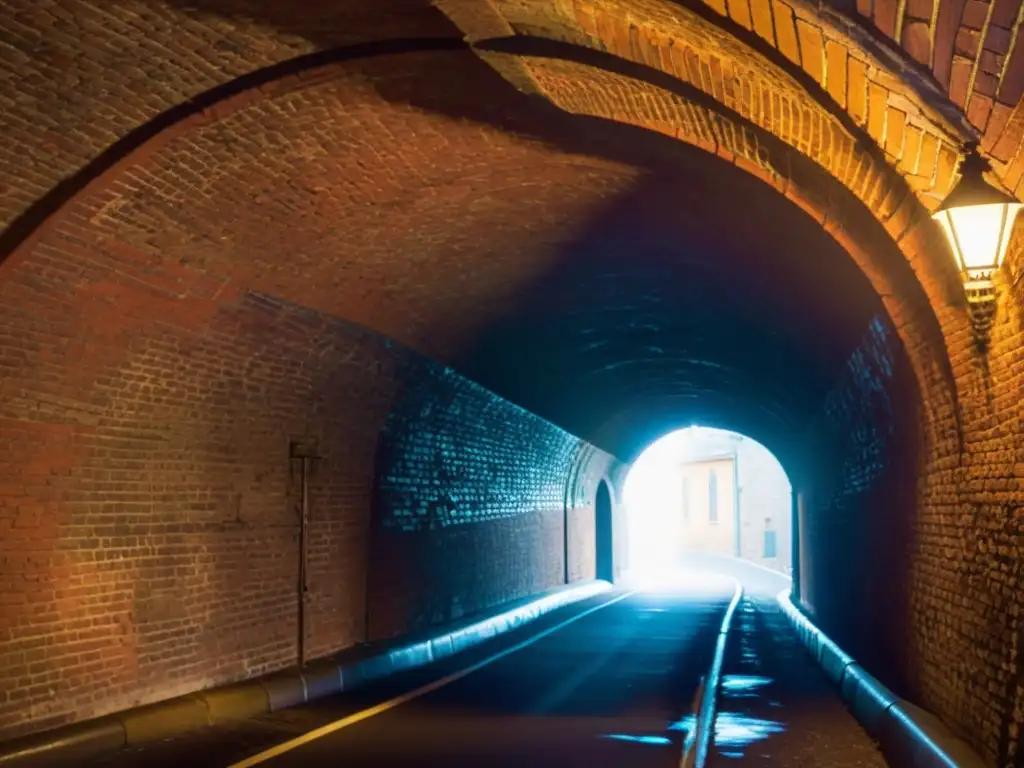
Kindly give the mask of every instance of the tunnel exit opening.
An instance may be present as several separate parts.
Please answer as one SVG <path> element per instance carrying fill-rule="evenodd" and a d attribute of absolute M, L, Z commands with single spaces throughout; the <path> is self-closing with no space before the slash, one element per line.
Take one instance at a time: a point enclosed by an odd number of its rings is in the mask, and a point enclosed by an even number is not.
<path fill-rule="evenodd" d="M 681 568 L 708 565 L 721 558 L 739 559 L 789 578 L 793 573 L 792 531 L 793 527 L 792 487 L 785 471 L 772 453 L 758 442 L 738 433 L 706 427 L 691 427 L 668 434 L 650 445 L 635 462 L 625 481 L 623 495 L 627 525 L 630 568 L 626 578 L 645 582 L 670 580 Z"/>

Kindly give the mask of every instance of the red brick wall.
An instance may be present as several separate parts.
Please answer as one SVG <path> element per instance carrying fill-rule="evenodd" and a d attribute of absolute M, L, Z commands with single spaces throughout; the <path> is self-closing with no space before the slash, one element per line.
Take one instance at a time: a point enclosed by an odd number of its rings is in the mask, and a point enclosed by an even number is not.
<path fill-rule="evenodd" d="M 395 635 L 433 623 L 443 622 L 564 583 L 565 579 L 565 511 L 568 506 L 570 581 L 594 578 L 594 498 L 599 480 L 615 460 L 555 426 L 507 402 L 450 370 L 410 359 L 401 372 L 402 386 L 382 435 L 379 457 L 374 541 L 371 548 L 370 633 L 373 639 Z"/>
<path fill-rule="evenodd" d="M 996 766 L 1018 768 L 1024 760 L 1024 537 L 1024 438 L 1022 342 L 1022 242 L 1018 235 L 1004 276 L 1016 276 L 1013 282 L 1000 279 L 998 310 L 986 354 L 976 354 L 968 337 L 951 340 L 951 357 L 960 392 L 959 435 L 951 429 L 938 437 L 921 474 L 922 528 L 927 534 L 928 546 L 921 548 L 913 595 L 914 603 L 928 618 L 911 636 L 912 652 L 928 660 L 938 672 L 921 679 L 924 697 Z"/>
<path fill-rule="evenodd" d="M 498 519 L 461 526 L 406 542 L 400 571 L 408 584 L 431 585 L 432 595 L 383 593 L 394 631 L 488 605 L 562 581 L 559 472 L 570 464 L 579 441 L 367 331 L 300 307 L 208 282 L 200 270 L 142 261 L 100 240 L 86 248 L 72 237 L 46 235 L 30 256 L 4 264 L 0 292 L 0 735 L 8 737 L 247 677 L 292 664 L 296 659 L 297 476 L 288 458 L 290 439 L 313 440 L 322 457 L 311 478 L 311 655 L 323 655 L 366 638 L 366 569 L 378 435 L 409 376 L 433 375 L 426 400 L 477 408 L 496 430 L 484 444 L 480 425 L 468 420 L 458 444 L 489 466 L 502 463 L 508 495 L 489 504 Z M 476 497 L 462 496 L 459 508 L 475 509 Z M 419 483 L 432 479 L 431 468 L 415 477 Z M 544 503 L 522 504 L 519 493 Z M 458 433 L 455 413 L 447 425 Z M 392 432 L 404 429 L 392 416 Z"/>
<path fill-rule="evenodd" d="M 988 351 L 980 356 L 968 335 L 950 341 L 959 403 L 935 385 L 923 391 L 907 372 L 908 365 L 888 322 L 866 335 L 834 390 L 807 443 L 814 461 L 806 465 L 798 484 L 808 501 L 801 539 L 805 607 L 849 650 L 898 692 L 937 714 L 994 766 L 1020 765 L 1024 684 L 1020 655 L 1024 601 L 1020 570 L 1022 523 L 1020 508 L 1021 443 L 1019 342 L 1021 322 L 1019 288 L 1001 282 L 999 308 Z M 1019 251 L 1011 255 L 1011 272 L 1019 273 Z"/>
<path fill-rule="evenodd" d="M 879 317 L 872 321 L 838 381 L 828 396 L 808 438 L 807 459 L 794 483 L 805 496 L 806 511 L 800 527 L 802 604 L 826 632 L 887 684 L 908 697 L 912 661 L 906 656 L 910 606 L 909 599 L 911 557 L 914 547 L 918 468 L 916 462 L 920 447 L 916 390 L 907 359 L 888 319 Z"/>
<path fill-rule="evenodd" d="M 324 652 L 361 640 L 367 517 L 376 430 L 389 405 L 388 361 L 377 345 L 348 335 L 335 321 L 259 297 L 245 294 L 215 301 L 171 295 L 85 257 L 53 252 L 6 272 L 0 286 L 3 445 L 0 496 L 3 620 L 0 638 L 0 729 L 7 736 L 277 669 L 296 658 L 297 523 L 289 477 L 288 438 L 311 437 L 319 440 L 326 464 L 313 486 L 312 575 L 315 598 L 312 620 L 313 648 Z M 384 387 L 368 372 L 382 363 Z"/>

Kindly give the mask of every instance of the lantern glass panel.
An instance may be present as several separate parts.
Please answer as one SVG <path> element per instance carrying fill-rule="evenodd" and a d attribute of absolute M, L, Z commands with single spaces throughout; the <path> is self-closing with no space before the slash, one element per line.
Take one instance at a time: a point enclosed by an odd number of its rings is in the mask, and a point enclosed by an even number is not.
<path fill-rule="evenodd" d="M 1018 203 L 993 203 L 989 204 L 955 207 L 938 212 L 935 217 L 942 225 L 961 270 L 971 273 L 986 273 L 997 269 L 1001 264 L 1006 253 L 1014 221 L 1022 206 Z"/>

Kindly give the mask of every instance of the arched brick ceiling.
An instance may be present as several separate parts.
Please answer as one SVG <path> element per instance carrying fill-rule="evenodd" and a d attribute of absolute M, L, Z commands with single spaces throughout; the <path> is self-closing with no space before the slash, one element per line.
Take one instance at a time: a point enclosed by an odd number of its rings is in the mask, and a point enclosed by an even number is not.
<path fill-rule="evenodd" d="M 321 66 L 241 92 L 167 129 L 105 173 L 56 214 L 15 259 L 45 259 L 55 251 L 82 251 L 118 264 L 128 280 L 178 274 L 171 288 L 182 297 L 258 291 L 364 325 L 472 373 L 499 392 L 618 452 L 628 454 L 642 442 L 641 432 L 608 428 L 618 419 L 642 424 L 654 411 L 633 408 L 638 395 L 653 404 L 674 401 L 676 413 L 732 416 L 768 445 L 781 431 L 798 429 L 880 302 L 865 279 L 827 233 L 769 185 L 713 156 L 656 133 L 594 118 L 575 116 L 516 91 L 468 50 L 382 55 Z M 532 316 L 548 318 L 574 376 L 588 372 L 576 390 L 594 409 L 583 420 L 573 403 L 542 402 L 514 378 L 484 364 L 488 351 L 515 360 L 519 341 L 493 345 L 494 336 Z M 518 374 L 553 386 L 574 386 L 539 359 L 527 359 Z M 910 270 L 890 245 L 890 254 L 876 253 L 878 273 L 897 283 Z M 598 297 L 592 306 L 559 294 L 568 284 Z M 597 331 L 588 350 L 574 348 L 580 329 Z M 627 270 L 617 264 L 625 249 L 637 257 Z M 741 353 L 741 344 L 752 333 L 762 342 Z M 551 303 L 567 311 L 550 315 L 535 311 Z M 585 313 L 600 305 L 609 313 L 592 318 Z M 704 314 L 681 309 L 704 302 Z M 734 204 L 750 194 L 741 213 Z"/>
<path fill-rule="evenodd" d="M 644 127 L 701 148 L 762 179 L 803 209 L 855 258 L 895 322 L 916 374 L 927 414 L 947 412 L 952 404 L 949 387 L 949 362 L 943 340 L 963 333 L 963 317 L 956 304 L 962 300 L 959 280 L 944 252 L 945 246 L 908 186 L 865 154 L 852 151 L 854 141 L 840 137 L 832 144 L 814 142 L 820 154 L 790 145 L 709 98 L 694 97 L 692 92 L 663 81 L 656 83 L 631 78 L 629 72 L 610 71 L 593 65 L 609 62 L 579 62 L 562 51 L 552 58 L 526 57 L 533 79 L 553 102 L 567 111 Z M 829 173 L 822 158 L 840 168 L 839 179 Z"/>
<path fill-rule="evenodd" d="M 862 272 L 817 223 L 762 182 L 700 149 L 679 149 L 659 170 L 613 201 L 522 292 L 522 299 L 460 364 L 475 379 L 628 460 L 669 427 L 701 422 L 738 429 L 764 442 L 781 457 L 793 456 L 790 438 L 798 440 L 872 318 L 885 311 Z"/>
<path fill-rule="evenodd" d="M 445 13 L 417 0 L 315 4 L 298 18 L 286 3 L 183 2 L 43 3 L 0 0 L 11 22 L 7 39 L 19 64 L 0 83 L 7 152 L 2 170 L 13 181 L 0 196 L 7 251 L 66 199 L 61 183 L 72 191 L 96 174 L 101 179 L 59 216 L 64 234 L 138 265 L 159 258 L 182 265 L 181 290 L 195 272 L 218 290 L 259 290 L 365 324 L 443 360 L 455 359 L 503 314 L 567 240 L 586 230 L 595 212 L 640 183 L 643 147 L 618 148 L 595 133 L 568 128 L 545 103 L 523 99 L 463 53 L 366 58 L 374 46 L 344 52 L 336 46 L 374 42 L 406 49 L 456 47 L 468 27 L 482 40 L 548 37 L 662 73 L 670 84 L 540 50 L 479 52 L 511 82 L 569 112 L 631 122 L 704 146 L 768 180 L 814 215 L 858 260 L 900 326 L 921 380 L 944 376 L 932 333 L 934 307 L 949 334 L 949 265 L 934 256 L 934 227 L 920 225 L 922 214 L 951 184 L 957 116 L 901 84 L 891 67 L 829 20 L 808 31 L 808 11 L 772 3 L 770 26 L 756 2 L 747 18 L 735 4 L 698 12 L 657 0 L 624 3 L 444 2 Z M 862 228 L 819 177 L 799 181 L 789 154 L 767 148 L 766 137 L 813 159 L 865 201 L 915 268 L 905 274 L 877 254 L 894 251 L 890 242 L 860 242 Z M 339 64 L 318 68 L 293 58 L 298 55 Z M 929 302 L 907 276 L 924 281 Z M 718 10 L 736 17 L 715 21 Z"/>
<path fill-rule="evenodd" d="M 169 110 L 246 77 L 257 78 L 267 67 L 284 67 L 295 57 L 325 55 L 346 46 L 413 40 L 456 41 L 470 28 L 474 41 L 524 33 L 583 43 L 683 75 L 696 63 L 696 81 L 714 89 L 719 73 L 737 67 L 738 81 L 779 87 L 778 76 L 764 61 L 783 65 L 803 85 L 814 85 L 882 145 L 910 177 L 933 175 L 937 195 L 946 187 L 952 158 L 948 141 L 966 124 L 958 108 L 964 106 L 1008 186 L 1015 189 L 1024 174 L 1024 157 L 1020 156 L 1024 111 L 1018 109 L 1024 84 L 1024 55 L 1016 44 L 1021 4 L 1016 0 L 987 3 L 980 0 L 834 0 L 831 6 L 812 6 L 798 0 L 710 0 L 683 4 L 655 0 L 439 0 L 443 13 L 430 0 L 320 0 L 304 3 L 301 14 L 285 0 L 0 0 L 4 54 L 0 68 L 0 133 L 5 139 L 0 169 L 11 182 L 0 191 L 0 228 L 11 224 L 47 194 L 132 133 Z M 695 62 L 682 44 L 696 35 L 706 43 Z M 745 56 L 734 57 L 737 44 L 757 51 L 762 59 L 748 68 Z"/>
<path fill-rule="evenodd" d="M 936 384 L 937 404 L 925 411 L 948 411 L 950 397 L 941 393 L 952 367 L 945 353 L 918 353 L 937 317 L 943 343 L 956 350 L 968 326 L 945 242 L 927 215 L 952 185 L 961 142 L 976 135 L 931 80 L 917 77 L 904 58 L 884 49 L 835 15 L 777 2 L 741 4 L 681 4 L 662 0 L 576 0 L 570 2 L 446 0 L 440 4 L 484 59 L 520 88 L 540 94 L 569 112 L 605 116 L 648 127 L 708 148 L 769 179 L 784 192 L 794 180 L 787 165 L 761 158 L 766 136 L 811 160 L 863 201 L 902 252 L 928 297 L 924 302 L 906 285 L 883 284 L 871 277 L 910 352 L 925 401 Z M 832 205 L 832 195 L 818 178 L 793 197 L 840 240 L 860 230 Z M 996 164 L 996 178 L 1009 179 L 1012 168 Z"/>
<path fill-rule="evenodd" d="M 166 131 L 97 180 L 48 222 L 39 245 L 30 242 L 19 257 L 30 258 L 44 248 L 89 247 L 138 270 L 152 263 L 174 264 L 181 274 L 178 290 L 261 291 L 370 327 L 444 361 L 475 338 L 535 274 L 546 269 L 553 254 L 613 198 L 628 191 L 659 158 L 657 151 L 623 142 L 612 126 L 579 132 L 577 121 L 560 111 L 517 93 L 468 50 L 371 57 L 319 67 L 232 97 Z"/>
<path fill-rule="evenodd" d="M 238 88 L 237 78 L 259 79 L 266 68 L 284 68 L 297 57 L 311 57 L 343 47 L 409 39 L 458 39 L 458 30 L 426 0 L 306 0 L 300 10 L 289 0 L 0 0 L 0 171 L 6 182 L 0 186 L 0 231 L 8 227 L 59 184 L 68 181 L 120 141 L 132 141 L 132 133 L 190 100 L 201 99 L 211 90 Z"/>
<path fill-rule="evenodd" d="M 1019 30 L 1023 5 L 1016 0 L 906 0 L 856 0 L 855 6 L 847 0 L 836 0 L 836 7 L 853 6 L 847 9 L 894 43 L 898 43 L 907 54 L 946 88 L 952 101 L 965 110 L 971 123 L 985 135 L 985 147 L 1007 162 L 1012 145 L 1019 145 L 1024 116 L 1017 108 L 1024 93 L 1024 51 L 1019 48 Z"/>
<path fill-rule="evenodd" d="M 715 91 L 716 98 L 744 102 L 750 95 L 746 87 L 729 94 L 730 83 L 753 80 L 753 92 L 771 83 L 772 98 L 786 98 L 771 65 L 778 65 L 804 87 L 810 85 L 811 100 L 847 113 L 908 176 L 934 176 L 927 182 L 917 179 L 914 187 L 925 190 L 924 201 L 941 199 L 960 141 L 982 135 L 984 148 L 995 162 L 997 175 L 1015 190 L 1024 172 L 1024 158 L 1019 157 L 1024 115 L 1017 110 L 1024 84 L 1024 62 L 1015 50 L 1020 2 L 990 3 L 971 0 L 931 0 L 900 2 L 893 0 L 838 0 L 827 6 L 794 0 L 707 0 L 680 4 L 665 0 L 490 0 L 443 0 L 439 4 L 474 43 L 487 43 L 487 37 L 535 36 L 572 42 L 652 66 Z"/>

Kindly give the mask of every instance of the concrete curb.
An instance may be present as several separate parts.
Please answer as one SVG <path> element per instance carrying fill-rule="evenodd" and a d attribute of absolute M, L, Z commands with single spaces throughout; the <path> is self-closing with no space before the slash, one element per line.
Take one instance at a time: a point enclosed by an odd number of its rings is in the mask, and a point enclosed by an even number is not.
<path fill-rule="evenodd" d="M 840 689 L 843 701 L 868 734 L 879 743 L 884 756 L 891 765 L 901 768 L 987 768 L 986 764 L 968 744 L 955 736 L 933 715 L 909 702 L 902 700 L 866 671 L 811 622 L 792 602 L 788 590 L 777 594 L 777 601 L 806 648 L 822 667 L 826 674 Z"/>
<path fill-rule="evenodd" d="M 82 723 L 37 734 L 0 745 L 0 766 L 35 767 L 52 764 L 67 765 L 120 750 L 126 746 L 175 736 L 203 727 L 260 715 L 354 688 L 375 680 L 447 657 L 522 626 L 558 608 L 610 591 L 613 585 L 605 581 L 594 581 L 574 586 L 556 588 L 526 603 L 435 637 L 394 647 L 370 657 L 339 662 L 328 659 L 312 662 L 303 670 L 294 669 L 275 673 L 264 678 L 226 686 L 153 704 Z"/>
<path fill-rule="evenodd" d="M 704 768 L 707 762 L 714 736 L 718 693 L 721 686 L 721 674 L 724 661 L 725 648 L 733 616 L 743 596 L 743 588 L 739 581 L 734 579 L 735 585 L 733 596 L 725 612 L 717 638 L 713 659 L 708 674 L 701 682 L 699 689 L 699 701 L 695 713 L 695 725 L 692 738 L 688 738 L 680 764 L 681 768 Z"/>

